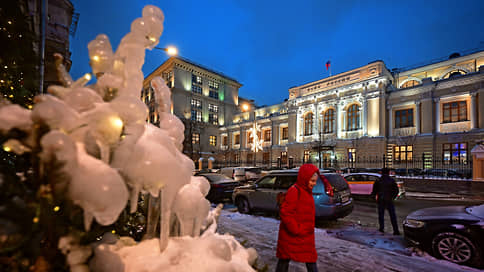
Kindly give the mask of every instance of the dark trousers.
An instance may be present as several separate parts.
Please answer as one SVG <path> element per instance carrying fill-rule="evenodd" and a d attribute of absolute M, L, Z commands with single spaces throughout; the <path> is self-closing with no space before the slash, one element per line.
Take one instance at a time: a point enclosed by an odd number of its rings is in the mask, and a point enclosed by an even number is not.
<path fill-rule="evenodd" d="M 290 259 L 278 259 L 277 267 L 276 268 L 276 272 L 287 272 L 288 270 Z M 318 272 L 316 263 L 306 263 L 306 267 L 308 272 Z"/>
<path fill-rule="evenodd" d="M 384 229 L 384 213 L 386 208 L 389 212 L 390 217 L 393 228 L 394 233 L 399 233 L 394 204 L 392 201 L 378 201 L 378 213 L 380 230 L 383 231 Z"/>

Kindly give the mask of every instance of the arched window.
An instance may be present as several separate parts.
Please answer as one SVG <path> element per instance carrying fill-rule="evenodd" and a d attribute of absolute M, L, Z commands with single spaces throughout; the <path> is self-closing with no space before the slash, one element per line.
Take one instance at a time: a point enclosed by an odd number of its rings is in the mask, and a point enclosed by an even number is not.
<path fill-rule="evenodd" d="M 360 112 L 359 105 L 356 104 L 350 105 L 347 110 L 347 130 L 350 131 L 356 130 L 360 129 Z"/>
<path fill-rule="evenodd" d="M 313 115 L 310 111 L 310 113 L 307 113 L 304 117 L 304 136 L 307 136 L 312 134 L 313 122 Z"/>
<path fill-rule="evenodd" d="M 406 81 L 403 85 L 402 83 L 401 88 L 407 88 L 419 85 L 420 83 L 418 81 L 414 80 L 408 80 L 410 81 Z"/>
<path fill-rule="evenodd" d="M 334 109 L 329 109 L 324 113 L 323 122 L 323 133 L 334 133 L 335 125 L 335 113 Z"/>
<path fill-rule="evenodd" d="M 449 72 L 443 76 L 443 79 L 451 78 L 463 75 L 467 74 L 466 73 L 464 70 L 458 69 L 456 70 L 454 70 Z"/>

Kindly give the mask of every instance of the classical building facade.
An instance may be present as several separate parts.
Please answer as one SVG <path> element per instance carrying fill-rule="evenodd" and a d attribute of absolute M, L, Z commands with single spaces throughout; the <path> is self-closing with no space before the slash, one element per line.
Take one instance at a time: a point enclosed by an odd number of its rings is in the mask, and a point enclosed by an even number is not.
<path fill-rule="evenodd" d="M 383 61 L 376 61 L 355 69 L 313 82 L 290 88 L 288 99 L 279 104 L 256 108 L 254 101 L 238 97 L 238 90 L 242 85 L 236 80 L 180 57 L 172 57 L 146 78 L 142 98 L 150 107 L 150 121 L 157 124 L 149 81 L 155 76 L 161 75 L 172 89 L 173 111 L 185 124 L 185 139 L 184 152 L 196 161 L 201 157 L 215 157 L 216 164 L 277 166 L 296 165 L 305 162 L 321 162 L 323 167 L 338 167 L 334 162 L 343 161 L 347 163 L 366 162 L 365 167 L 381 167 L 382 160 L 389 166 L 397 168 L 406 163 L 420 159 L 423 167 L 436 167 L 435 160 L 447 164 L 469 164 L 471 148 L 484 139 L 484 50 L 462 56 L 455 54 L 445 60 L 413 68 L 388 70 Z M 249 131 L 255 123 L 260 126 L 258 138 L 263 140 L 261 151 L 255 153 L 251 149 L 253 139 Z"/>
<path fill-rule="evenodd" d="M 220 127 L 220 149 L 218 161 L 229 161 L 233 163 L 252 164 L 254 160 L 265 165 L 290 164 L 292 159 L 295 163 L 323 161 L 325 166 L 335 166 L 332 161 L 366 162 L 366 167 L 370 167 L 373 160 L 375 166 L 381 166 L 382 158 L 389 166 L 398 167 L 417 158 L 428 164 L 421 167 L 435 167 L 435 160 L 448 164 L 467 164 L 470 157 L 469 152 L 477 142 L 484 140 L 484 50 L 463 56 L 455 55 L 446 60 L 410 69 L 389 71 L 382 61 L 373 62 L 359 68 L 306 84 L 290 88 L 288 100 L 283 103 L 236 114 L 232 122 Z M 251 151 L 251 141 L 248 131 L 254 122 L 261 126 L 260 135 L 264 141 L 262 151 L 255 154 Z"/>
<path fill-rule="evenodd" d="M 201 157 L 206 160 L 211 157 L 215 157 L 221 143 L 219 128 L 232 121 L 239 110 L 239 100 L 249 103 L 252 101 L 239 98 L 238 91 L 242 85 L 236 80 L 218 72 L 181 57 L 171 57 L 145 78 L 141 98 L 149 106 L 149 121 L 159 126 L 159 119 L 155 110 L 155 103 L 153 91 L 150 85 L 151 80 L 156 76 L 160 76 L 166 81 L 172 92 L 172 113 L 181 119 L 185 126 L 184 153 L 197 162 Z"/>

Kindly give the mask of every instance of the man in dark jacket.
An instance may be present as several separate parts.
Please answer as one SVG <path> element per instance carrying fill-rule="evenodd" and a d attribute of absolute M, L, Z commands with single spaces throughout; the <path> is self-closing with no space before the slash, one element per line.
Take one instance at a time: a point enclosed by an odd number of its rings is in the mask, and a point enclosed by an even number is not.
<path fill-rule="evenodd" d="M 389 212 L 391 221 L 393 227 L 394 235 L 400 235 L 397 222 L 393 200 L 397 197 L 399 190 L 395 180 L 389 176 L 389 168 L 382 168 L 382 175 L 380 179 L 374 183 L 372 192 L 371 196 L 376 198 L 378 205 L 379 231 L 383 233 L 384 231 L 384 212 L 386 208 Z"/>

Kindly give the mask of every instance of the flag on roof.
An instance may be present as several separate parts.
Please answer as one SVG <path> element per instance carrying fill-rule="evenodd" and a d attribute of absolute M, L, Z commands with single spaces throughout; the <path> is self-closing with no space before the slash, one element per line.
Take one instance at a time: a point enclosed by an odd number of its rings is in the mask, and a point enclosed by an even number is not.
<path fill-rule="evenodd" d="M 331 64 L 330 60 L 328 60 L 325 65 L 326 66 L 326 70 L 328 70 L 329 69 Z"/>

